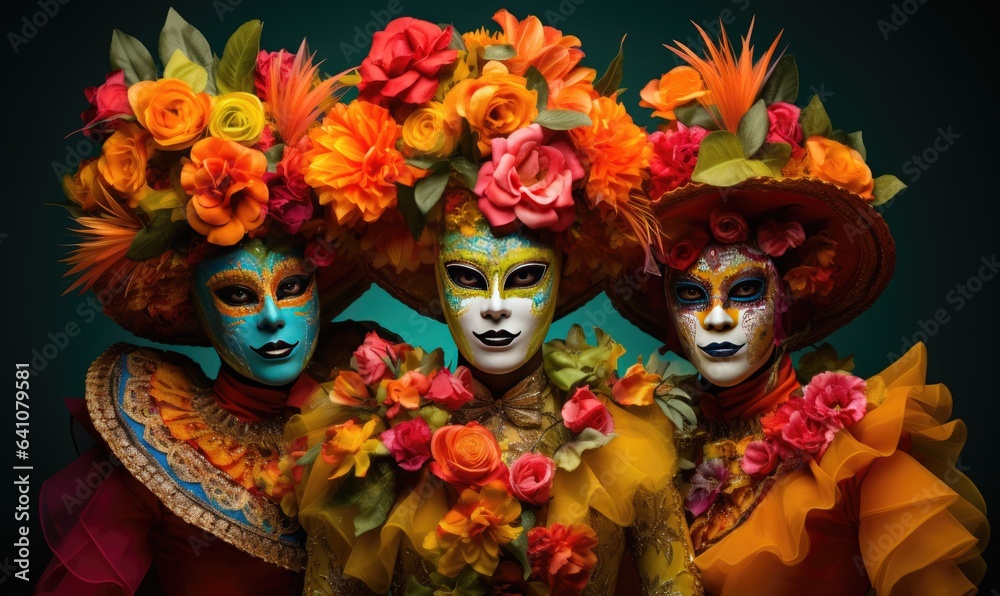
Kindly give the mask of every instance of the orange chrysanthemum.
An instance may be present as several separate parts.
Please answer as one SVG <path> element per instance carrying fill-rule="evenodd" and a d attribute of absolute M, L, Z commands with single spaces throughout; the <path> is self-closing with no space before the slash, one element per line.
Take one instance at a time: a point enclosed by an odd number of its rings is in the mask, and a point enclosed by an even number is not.
<path fill-rule="evenodd" d="M 570 134 L 576 146 L 586 155 L 589 174 L 586 189 L 588 200 L 593 208 L 604 202 L 616 207 L 617 203 L 627 202 L 631 190 L 641 188 L 643 169 L 648 167 L 650 151 L 646 143 L 647 137 L 645 131 L 636 125 L 623 106 L 612 97 L 601 97 L 592 102 L 590 111 L 591 125 L 573 129 Z"/>
<path fill-rule="evenodd" d="M 321 204 L 331 204 L 334 217 L 338 224 L 349 225 L 361 220 L 368 222 L 376 221 L 386 209 L 396 206 L 396 182 L 412 186 L 415 177 L 404 162 L 402 154 L 396 150 L 396 142 L 401 138 L 401 128 L 386 109 L 371 103 L 357 100 L 347 105 L 337 104 L 328 112 L 321 125 L 309 131 L 314 146 L 304 154 L 305 162 L 304 174 L 306 182 L 316 190 Z"/>
<path fill-rule="evenodd" d="M 193 229 L 206 236 L 209 243 L 224 246 L 231 246 L 242 240 L 246 233 L 260 227 L 266 216 L 265 206 L 268 200 L 268 188 L 262 178 L 267 168 L 267 159 L 262 152 L 244 146 L 236 142 L 209 136 L 195 144 L 181 172 L 181 185 L 191 198 L 187 205 L 187 220 Z"/>
<path fill-rule="evenodd" d="M 549 26 L 543 26 L 540 20 L 531 14 L 521 22 L 504 8 L 493 15 L 493 20 L 502 26 L 508 43 L 514 47 L 517 56 L 503 61 L 511 72 L 520 75 L 525 74 L 530 66 L 534 66 L 550 84 L 566 77 L 585 55 L 579 48 L 581 41 L 577 36 L 564 36 L 561 31 Z"/>

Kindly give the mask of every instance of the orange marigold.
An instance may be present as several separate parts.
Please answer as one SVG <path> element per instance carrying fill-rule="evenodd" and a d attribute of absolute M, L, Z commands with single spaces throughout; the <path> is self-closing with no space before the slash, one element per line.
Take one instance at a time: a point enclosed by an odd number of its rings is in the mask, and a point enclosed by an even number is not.
<path fill-rule="evenodd" d="M 590 113 L 591 125 L 573 129 L 570 134 L 575 144 L 586 156 L 589 176 L 586 186 L 586 191 L 590 206 L 595 207 L 603 202 L 613 205 L 626 201 L 631 190 L 641 188 L 643 170 L 648 167 L 650 152 L 645 131 L 636 125 L 623 106 L 612 97 L 601 97 L 592 102 Z"/>
<path fill-rule="evenodd" d="M 349 226 L 360 220 L 367 222 L 377 221 L 384 211 L 396 205 L 396 182 L 412 186 L 415 177 L 405 164 L 402 154 L 394 148 L 401 135 L 401 128 L 386 109 L 368 102 L 356 100 L 347 105 L 337 103 L 326 115 L 321 125 L 310 130 L 309 134 L 314 146 L 304 154 L 304 180 L 316 190 L 322 205 L 331 204 L 336 223 Z"/>
<path fill-rule="evenodd" d="M 543 26 L 538 17 L 530 15 L 521 22 L 504 8 L 494 14 L 493 20 L 501 25 L 508 43 L 514 47 L 517 53 L 515 57 L 503 61 L 513 74 L 524 75 L 531 65 L 539 71 L 549 84 L 565 77 L 585 55 L 579 48 L 581 41 L 577 36 L 564 36 L 561 31 L 549 26 Z"/>

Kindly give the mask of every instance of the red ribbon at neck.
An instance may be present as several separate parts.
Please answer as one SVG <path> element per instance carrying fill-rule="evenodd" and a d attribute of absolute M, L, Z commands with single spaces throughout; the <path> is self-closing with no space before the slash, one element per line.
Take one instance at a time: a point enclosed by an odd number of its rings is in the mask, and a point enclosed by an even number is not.
<path fill-rule="evenodd" d="M 220 370 L 213 387 L 218 404 L 225 410 L 243 422 L 258 422 L 297 412 L 319 386 L 308 374 L 301 374 L 293 384 L 277 387 L 266 386 L 249 380 L 232 372 L 224 366 Z"/>
<path fill-rule="evenodd" d="M 732 388 L 716 388 L 714 393 L 706 393 L 701 396 L 699 403 L 703 416 L 709 420 L 728 422 L 740 418 L 749 418 L 771 410 L 789 398 L 793 392 L 800 388 L 790 358 L 786 353 L 778 364 L 777 377 L 774 387 L 768 391 L 768 384 L 771 378 L 771 368 L 769 367 L 757 375 Z"/>

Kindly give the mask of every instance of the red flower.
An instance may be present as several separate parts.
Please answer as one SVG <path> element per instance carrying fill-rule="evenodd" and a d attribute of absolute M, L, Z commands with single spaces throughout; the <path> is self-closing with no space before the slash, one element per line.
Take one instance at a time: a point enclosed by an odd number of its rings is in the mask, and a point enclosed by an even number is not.
<path fill-rule="evenodd" d="M 805 152 L 801 145 L 803 141 L 803 131 L 799 121 L 801 109 L 792 104 L 784 102 L 777 102 L 767 107 L 767 113 L 769 121 L 769 130 L 764 142 L 771 143 L 788 143 L 792 148 L 792 157 L 799 157 Z"/>
<path fill-rule="evenodd" d="M 727 212 L 716 206 L 710 214 L 710 228 L 715 239 L 721 242 L 728 243 L 744 242 L 748 237 L 748 227 L 746 222 L 743 217 L 733 212 Z"/>
<path fill-rule="evenodd" d="M 281 160 L 276 167 L 276 173 L 285 180 L 285 185 L 296 195 L 300 197 L 304 197 L 310 192 L 310 186 L 305 182 L 303 171 L 304 164 L 303 155 L 303 151 L 296 147 L 286 145 L 283 151 L 283 155 Z M 305 145 L 309 145 L 307 136 L 301 137 L 306 141 Z M 298 144 L 303 145 L 302 139 Z M 312 147 L 306 147 L 307 150 Z"/>
<path fill-rule="evenodd" d="M 372 331 L 367 334 L 363 343 L 353 354 L 353 366 L 361 376 L 365 384 L 371 385 L 377 383 L 386 378 L 392 378 L 392 373 L 385 359 L 392 361 L 395 357 L 393 344 L 380 338 L 376 332 Z"/>
<path fill-rule="evenodd" d="M 811 455 L 821 456 L 841 426 L 830 421 L 822 421 L 809 417 L 801 408 L 791 413 L 786 424 L 782 427 L 781 438 L 791 446 Z"/>
<path fill-rule="evenodd" d="M 747 446 L 743 457 L 741 461 L 741 467 L 746 474 L 757 475 L 766 475 L 773 471 L 776 467 L 779 460 L 779 451 L 773 442 L 765 441 L 753 441 Z"/>
<path fill-rule="evenodd" d="M 805 233 L 800 223 L 794 221 L 786 222 L 779 222 L 772 220 L 768 220 L 759 225 L 756 232 L 757 244 L 766 255 L 773 257 L 782 256 L 786 251 L 802 244 L 805 239 Z"/>
<path fill-rule="evenodd" d="M 457 50 L 447 49 L 453 35 L 451 25 L 443 30 L 433 23 L 408 17 L 392 20 L 383 31 L 376 32 L 373 37 L 371 50 L 360 66 L 359 99 L 387 107 L 393 101 L 416 105 L 430 100 L 437 90 L 439 83 L 438 74 L 441 69 L 453 63 L 457 57 Z"/>
<path fill-rule="evenodd" d="M 305 249 L 305 257 L 307 261 L 318 267 L 325 267 L 331 265 L 335 260 L 337 256 L 337 252 L 336 247 L 319 237 L 313 237 L 307 243 Z"/>
<path fill-rule="evenodd" d="M 605 405 L 598 400 L 588 387 L 584 386 L 577 389 L 571 397 L 563 406 L 561 412 L 565 426 L 575 433 L 580 433 L 586 428 L 593 428 L 606 435 L 614 431 L 614 423 L 612 415 Z"/>
<path fill-rule="evenodd" d="M 510 467 L 510 484 L 513 494 L 521 501 L 540 506 L 545 504 L 549 499 L 555 472 L 555 465 L 554 461 L 542 454 L 526 453 L 516 460 Z"/>
<path fill-rule="evenodd" d="M 105 83 L 96 87 L 88 87 L 84 91 L 87 100 L 92 106 L 80 115 L 85 124 L 85 128 L 93 126 L 101 121 L 117 117 L 132 115 L 133 111 L 128 99 L 128 88 L 124 81 L 124 70 L 117 70 L 107 74 Z"/>
<path fill-rule="evenodd" d="M 296 234 L 301 229 L 302 225 L 312 217 L 314 210 L 313 201 L 308 194 L 300 195 L 288 186 L 279 183 L 285 180 L 277 174 L 265 174 L 264 179 L 269 189 L 268 214 L 274 220 L 278 222 L 285 231 L 291 234 Z"/>
<path fill-rule="evenodd" d="M 429 426 L 423 418 L 417 417 L 412 420 L 401 423 L 381 433 L 380 438 L 401 468 L 410 471 L 417 471 L 431 458 L 430 443 L 432 434 Z"/>
<path fill-rule="evenodd" d="M 701 142 L 708 133 L 706 129 L 696 126 L 688 128 L 678 121 L 676 130 L 658 131 L 649 135 L 648 142 L 652 152 L 649 162 L 651 176 L 649 196 L 652 201 L 659 200 L 663 194 L 688 183 L 696 165 L 698 152 Z"/>
<path fill-rule="evenodd" d="M 848 426 L 860 420 L 866 413 L 867 403 L 864 380 L 852 375 L 833 372 L 824 372 L 813 377 L 809 384 L 804 387 L 804 412 L 811 418 L 822 421 L 835 422 L 841 426 Z"/>
<path fill-rule="evenodd" d="M 446 368 L 441 369 L 434 378 L 425 397 L 429 400 L 440 404 L 451 410 L 457 409 L 474 398 L 470 390 L 472 377 L 470 370 L 464 366 L 459 366 L 453 374 Z"/>
<path fill-rule="evenodd" d="M 289 76 L 292 70 L 296 54 L 285 51 L 277 52 L 268 52 L 264 50 L 260 50 L 257 57 L 256 68 L 254 75 L 255 90 L 259 98 L 264 99 L 270 82 L 271 72 L 271 64 L 273 60 L 280 60 L 279 81 L 279 87 Z"/>
<path fill-rule="evenodd" d="M 598 543 L 595 531 L 585 524 L 574 524 L 567 526 L 555 522 L 551 527 L 535 527 L 528 531 L 528 554 L 533 574 L 546 583 L 551 594 L 578 594 L 584 589 L 597 562 L 597 558 L 594 550 Z"/>
<path fill-rule="evenodd" d="M 679 271 L 685 271 L 691 267 L 698 259 L 704 246 L 708 241 L 708 234 L 703 230 L 696 227 L 692 227 L 684 238 L 671 246 L 664 260 L 668 266 Z"/>

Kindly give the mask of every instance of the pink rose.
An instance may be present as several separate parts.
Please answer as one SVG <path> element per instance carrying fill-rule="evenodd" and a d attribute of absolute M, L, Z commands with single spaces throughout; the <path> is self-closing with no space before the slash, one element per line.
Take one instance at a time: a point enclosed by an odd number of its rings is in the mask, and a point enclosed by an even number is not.
<path fill-rule="evenodd" d="M 801 408 L 791 413 L 781 432 L 781 438 L 791 446 L 811 455 L 821 456 L 840 428 L 840 424 L 831 424 L 827 421 L 819 421 L 807 415 Z"/>
<path fill-rule="evenodd" d="M 516 460 L 510 468 L 510 484 L 513 494 L 518 500 L 540 506 L 545 504 L 549 499 L 555 472 L 555 462 L 544 455 L 532 453 L 526 453 Z"/>
<path fill-rule="evenodd" d="M 767 113 L 769 121 L 769 130 L 764 142 L 773 143 L 787 143 L 791 145 L 794 157 L 802 154 L 803 150 L 801 144 L 803 140 L 803 132 L 799 121 L 801 109 L 791 103 L 777 102 L 767 107 Z"/>
<path fill-rule="evenodd" d="M 825 372 L 814 376 L 808 385 L 803 388 L 805 405 L 803 410 L 809 417 L 822 421 L 836 422 L 839 426 L 850 426 L 865 416 L 867 405 L 864 380 L 852 375 L 829 372 Z"/>
<path fill-rule="evenodd" d="M 677 130 L 658 131 L 649 135 L 648 143 L 653 151 L 649 162 L 651 177 L 649 195 L 650 199 L 655 201 L 661 198 L 663 194 L 688 183 L 696 165 L 698 152 L 701 142 L 708 133 L 706 129 L 696 126 L 689 128 L 677 121 Z"/>
<path fill-rule="evenodd" d="M 571 146 L 562 140 L 545 146 L 541 125 L 533 124 L 512 133 L 508 138 L 493 138 L 492 143 L 492 160 L 482 165 L 474 192 L 479 196 L 478 206 L 493 227 L 508 225 L 516 219 L 533 229 L 548 228 L 555 232 L 567 229 L 575 218 L 575 204 L 572 194 L 573 182 L 582 178 L 585 172 Z"/>
<path fill-rule="evenodd" d="M 710 228 L 715 239 L 721 242 L 728 243 L 744 242 L 748 237 L 748 227 L 746 221 L 737 213 L 724 211 L 719 207 L 715 207 L 710 214 Z"/>
<path fill-rule="evenodd" d="M 270 85 L 272 73 L 272 62 L 275 60 L 280 60 L 278 86 L 280 87 L 288 78 L 292 70 L 295 58 L 295 54 L 287 51 L 275 52 L 268 52 L 264 50 L 260 50 L 257 57 L 256 69 L 254 73 L 254 83 L 257 94 L 261 99 L 265 98 L 266 91 Z"/>
<path fill-rule="evenodd" d="M 614 423 L 612 415 L 605 405 L 598 400 L 588 387 L 584 386 L 577 389 L 568 401 L 563 405 L 561 413 L 565 426 L 575 433 L 580 433 L 586 428 L 593 428 L 606 435 L 614 431 Z"/>
<path fill-rule="evenodd" d="M 431 457 L 430 443 L 432 434 L 431 429 L 423 418 L 417 417 L 409 421 L 403 422 L 381 433 L 380 439 L 403 470 L 418 471 Z"/>
<path fill-rule="evenodd" d="M 800 246 L 805 239 L 805 234 L 801 225 L 797 221 L 779 222 L 772 220 L 768 220 L 759 225 L 756 232 L 757 244 L 764 253 L 772 257 L 782 256 L 787 250 Z"/>
<path fill-rule="evenodd" d="M 442 29 L 433 23 L 408 17 L 401 17 L 388 23 L 385 29 L 374 33 L 371 50 L 360 66 L 361 82 L 358 86 L 360 99 L 388 108 L 391 100 L 409 104 L 420 104 L 429 100 L 433 97 L 439 85 L 438 74 L 441 69 L 453 63 L 457 57 L 457 50 L 448 49 L 452 36 L 452 26 Z"/>
<path fill-rule="evenodd" d="M 80 115 L 86 128 L 93 126 L 102 121 L 113 118 L 132 115 L 133 111 L 128 99 L 128 88 L 124 81 L 124 70 L 116 70 L 106 75 L 105 83 L 96 87 L 88 87 L 84 91 L 87 101 L 93 105 Z"/>
<path fill-rule="evenodd" d="M 741 462 L 741 467 L 746 474 L 757 475 L 766 475 L 773 471 L 776 467 L 779 460 L 779 455 L 778 450 L 774 444 L 766 441 L 753 441 L 747 447 Z"/>
<path fill-rule="evenodd" d="M 395 356 L 393 344 L 379 337 L 377 333 L 373 331 L 367 334 L 363 343 L 353 354 L 353 361 L 354 367 L 363 379 L 364 383 L 369 385 L 377 383 L 386 378 L 392 378 L 392 374 L 385 360 L 393 360 Z"/>
<path fill-rule="evenodd" d="M 451 411 L 457 409 L 474 398 L 470 390 L 472 377 L 469 369 L 464 366 L 458 366 L 453 374 L 446 368 L 441 369 L 434 378 L 425 397 L 433 402 L 441 404 Z"/>

